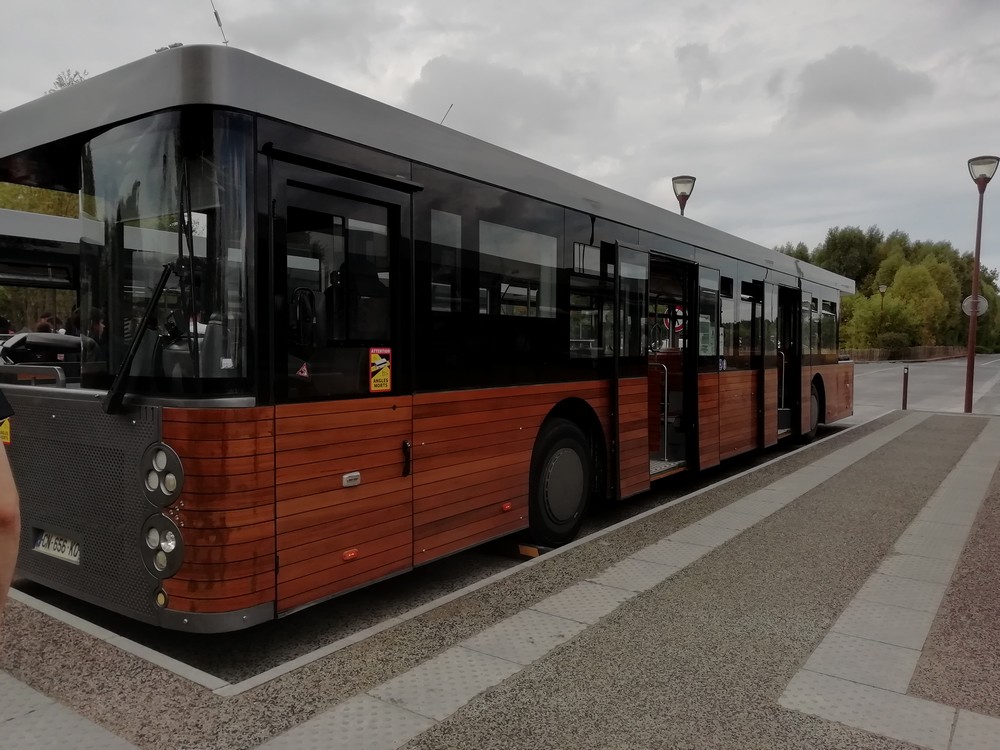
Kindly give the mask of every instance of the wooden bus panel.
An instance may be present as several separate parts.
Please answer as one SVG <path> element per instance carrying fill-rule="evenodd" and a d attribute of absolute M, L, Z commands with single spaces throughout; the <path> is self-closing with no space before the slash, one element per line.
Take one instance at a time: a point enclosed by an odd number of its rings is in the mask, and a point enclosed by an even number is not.
<path fill-rule="evenodd" d="M 204 409 L 164 408 L 162 412 L 163 441 L 177 452 L 185 472 L 180 497 L 164 512 L 180 526 L 184 547 L 184 561 L 177 573 L 162 583 L 171 610 L 193 612 L 221 612 L 258 605 L 274 600 L 274 411 L 272 407 L 237 409 Z"/>
<path fill-rule="evenodd" d="M 699 470 L 718 465 L 720 461 L 719 400 L 719 373 L 703 373 L 698 373 L 698 408 L 697 413 L 699 434 Z"/>
<path fill-rule="evenodd" d="M 719 458 L 724 459 L 758 448 L 757 397 L 758 373 L 752 370 L 734 370 L 719 373 Z"/>
<path fill-rule="evenodd" d="M 823 380 L 825 399 L 825 414 L 824 421 L 828 423 L 853 415 L 853 396 L 854 366 L 851 361 L 814 367 L 814 372 L 820 374 Z"/>
<path fill-rule="evenodd" d="M 807 434 L 811 427 L 811 409 L 810 411 L 812 378 L 814 370 L 811 366 L 802 366 L 800 401 L 801 405 L 800 416 L 800 422 L 801 434 Z"/>
<path fill-rule="evenodd" d="M 619 442 L 620 492 L 622 498 L 627 498 L 649 489 L 649 403 L 648 388 L 649 380 L 648 376 L 621 380 L 619 384 Z"/>
<path fill-rule="evenodd" d="M 412 475 L 404 476 L 403 442 L 411 439 L 412 399 L 408 398 L 366 398 L 320 403 L 279 405 L 275 410 L 276 545 L 278 558 L 277 609 L 279 613 L 412 567 L 412 527 L 386 535 L 377 530 L 388 521 L 405 521 L 412 525 Z M 360 475 L 360 484 L 345 487 L 345 477 L 355 472 Z"/>

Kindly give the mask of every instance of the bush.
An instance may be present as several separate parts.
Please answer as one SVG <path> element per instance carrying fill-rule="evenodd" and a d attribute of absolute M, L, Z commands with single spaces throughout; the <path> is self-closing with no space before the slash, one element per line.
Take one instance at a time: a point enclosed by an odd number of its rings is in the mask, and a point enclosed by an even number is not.
<path fill-rule="evenodd" d="M 903 357 L 910 345 L 910 335 L 901 332 L 891 331 L 880 334 L 877 338 L 877 344 L 878 348 L 887 350 L 887 354 L 890 359 L 895 359 Z"/>
<path fill-rule="evenodd" d="M 976 346 L 976 354 L 989 354 L 993 353 L 993 349 L 991 347 L 981 346 Z"/>

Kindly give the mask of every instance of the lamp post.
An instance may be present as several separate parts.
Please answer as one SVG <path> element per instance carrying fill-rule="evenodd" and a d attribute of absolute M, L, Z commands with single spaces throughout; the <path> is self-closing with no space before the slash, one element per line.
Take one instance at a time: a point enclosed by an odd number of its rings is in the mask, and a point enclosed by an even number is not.
<path fill-rule="evenodd" d="M 675 195 L 679 203 L 681 216 L 684 216 L 684 209 L 687 201 L 694 189 L 696 178 L 692 176 L 683 175 L 672 178 L 672 184 Z"/>
<path fill-rule="evenodd" d="M 996 171 L 1000 158 L 993 156 L 981 156 L 970 159 L 968 163 L 970 174 L 978 189 L 979 195 L 974 260 L 972 271 L 971 309 L 969 319 L 966 384 L 965 392 L 964 413 L 971 413 L 972 409 L 976 339 L 978 320 L 978 303 L 980 288 L 980 257 L 983 199 L 986 187 Z"/>
<path fill-rule="evenodd" d="M 879 337 L 881 334 L 884 322 L 884 297 L 889 285 L 885 284 L 881 284 L 877 287 L 881 297 L 879 322 L 878 331 Z"/>

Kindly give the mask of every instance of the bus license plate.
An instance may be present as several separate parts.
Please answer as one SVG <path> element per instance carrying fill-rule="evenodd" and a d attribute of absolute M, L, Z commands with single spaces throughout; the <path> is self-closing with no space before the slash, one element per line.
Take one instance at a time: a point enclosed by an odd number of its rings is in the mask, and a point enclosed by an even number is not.
<path fill-rule="evenodd" d="M 34 550 L 75 564 L 79 564 L 80 558 L 79 544 L 67 538 L 40 530 L 35 537 Z"/>

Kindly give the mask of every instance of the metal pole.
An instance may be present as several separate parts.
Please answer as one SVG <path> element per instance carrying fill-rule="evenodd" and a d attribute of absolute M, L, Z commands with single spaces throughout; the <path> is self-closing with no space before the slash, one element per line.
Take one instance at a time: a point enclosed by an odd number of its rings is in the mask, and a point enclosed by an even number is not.
<path fill-rule="evenodd" d="M 976 341 L 978 321 L 978 300 L 980 288 L 980 251 L 984 193 L 988 179 L 980 178 L 976 181 L 979 192 L 979 198 L 974 259 L 972 271 L 972 285 L 971 308 L 969 318 L 969 322 L 967 350 L 967 366 L 965 392 L 964 412 L 970 414 L 972 410 Z"/>
<path fill-rule="evenodd" d="M 901 404 L 902 411 L 907 409 L 908 385 L 908 367 L 904 367 L 903 370 L 902 406 Z"/>

